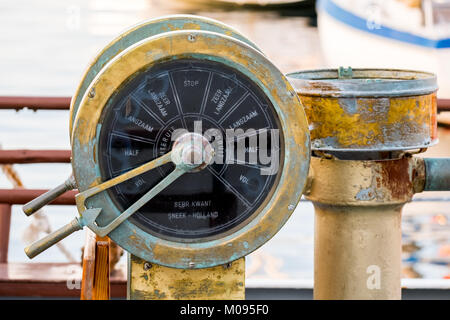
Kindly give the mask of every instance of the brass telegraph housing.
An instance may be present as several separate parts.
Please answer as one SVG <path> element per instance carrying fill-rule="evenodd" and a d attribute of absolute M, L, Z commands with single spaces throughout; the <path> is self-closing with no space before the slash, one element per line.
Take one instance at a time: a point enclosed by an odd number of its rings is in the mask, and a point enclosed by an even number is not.
<path fill-rule="evenodd" d="M 30 214 L 65 190 L 77 187 L 80 192 L 75 198 L 80 216 L 62 229 L 27 248 L 26 252 L 31 258 L 73 232 L 87 226 L 98 235 L 109 237 L 132 255 L 145 261 L 170 268 L 191 269 L 208 268 L 229 263 L 245 256 L 269 240 L 287 221 L 301 197 L 309 166 L 310 144 L 306 117 L 297 95 L 282 73 L 267 59 L 255 45 L 230 27 L 211 19 L 186 15 L 177 15 L 146 21 L 126 31 L 102 50 L 88 68 L 72 100 L 69 123 L 72 149 L 73 177 L 54 190 L 25 206 L 24 211 Z M 269 136 L 268 143 L 275 146 L 271 152 L 280 158 L 274 172 L 259 162 L 252 164 L 238 162 L 218 164 L 209 161 L 217 155 L 219 149 L 204 131 L 215 126 L 223 133 L 233 130 L 254 128 L 259 140 L 262 133 L 277 131 L 278 137 Z M 188 138 L 167 139 L 167 135 L 180 128 L 185 129 Z M 225 153 L 235 148 L 241 137 L 226 141 L 223 148 Z M 202 165 L 190 162 L 188 155 L 196 153 Z M 244 137 L 246 153 L 254 152 L 247 144 L 251 137 Z M 199 145 L 211 150 L 195 151 Z M 204 132 L 196 130 L 200 120 Z"/>

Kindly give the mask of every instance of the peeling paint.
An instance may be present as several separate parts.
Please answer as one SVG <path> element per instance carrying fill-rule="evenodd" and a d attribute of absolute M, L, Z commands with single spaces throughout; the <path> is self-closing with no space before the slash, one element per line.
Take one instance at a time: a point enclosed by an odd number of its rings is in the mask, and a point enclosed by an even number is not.
<path fill-rule="evenodd" d="M 143 267 L 145 261 L 134 256 L 129 256 L 129 274 L 128 291 L 130 299 L 139 299 L 162 300 L 172 299 L 183 300 L 199 300 L 224 299 L 229 300 L 245 298 L 245 262 L 243 258 L 232 263 L 230 267 L 226 269 L 220 266 L 198 270 L 183 270 L 166 267 L 154 264 L 151 269 L 145 271 Z"/>
<path fill-rule="evenodd" d="M 333 151 L 357 150 L 364 151 L 407 150 L 427 147 L 437 142 L 436 127 L 436 79 L 433 74 L 411 71 L 375 69 L 353 69 L 353 75 L 359 77 L 354 79 L 337 79 L 337 70 L 323 70 L 307 71 L 289 74 L 288 78 L 294 85 L 304 108 L 310 125 L 312 145 L 314 150 Z M 377 81 L 365 82 L 360 80 L 381 77 Z"/>

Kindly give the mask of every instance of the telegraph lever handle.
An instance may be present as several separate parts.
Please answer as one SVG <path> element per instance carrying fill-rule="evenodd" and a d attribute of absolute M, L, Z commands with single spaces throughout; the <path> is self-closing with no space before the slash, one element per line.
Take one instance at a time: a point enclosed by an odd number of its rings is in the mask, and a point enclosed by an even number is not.
<path fill-rule="evenodd" d="M 61 195 L 68 191 L 72 190 L 76 188 L 76 183 L 74 177 L 71 175 L 66 181 L 36 198 L 27 203 L 23 207 L 23 212 L 28 216 L 30 216 L 36 212 L 44 206 L 48 204 L 54 200 Z"/>
<path fill-rule="evenodd" d="M 77 206 L 81 216 L 72 220 L 70 223 L 25 248 L 25 252 L 30 259 L 34 257 L 76 231 L 80 230 L 87 226 L 98 235 L 105 236 L 108 234 L 173 182 L 184 174 L 197 169 L 201 169 L 208 165 L 212 160 L 214 155 L 214 150 L 207 140 L 203 136 L 191 133 L 188 133 L 177 139 L 171 151 L 160 157 L 116 177 L 91 188 L 80 193 L 76 197 Z M 155 186 L 106 226 L 100 226 L 96 224 L 96 220 L 102 209 L 100 208 L 86 208 L 85 203 L 86 199 L 109 188 L 167 163 L 172 161 L 175 165 L 175 169 Z M 41 200 L 27 204 L 30 214 L 35 210 L 50 202 L 57 197 L 56 194 L 60 193 L 72 184 L 70 177 L 64 184 L 41 196 Z M 197 163 L 199 156 L 201 161 Z"/>
<path fill-rule="evenodd" d="M 51 233 L 45 237 L 35 242 L 29 246 L 25 248 L 25 252 L 27 256 L 31 259 L 52 246 L 58 242 L 65 238 L 74 232 L 82 229 L 84 227 L 80 223 L 79 219 L 75 217 L 70 223 Z"/>

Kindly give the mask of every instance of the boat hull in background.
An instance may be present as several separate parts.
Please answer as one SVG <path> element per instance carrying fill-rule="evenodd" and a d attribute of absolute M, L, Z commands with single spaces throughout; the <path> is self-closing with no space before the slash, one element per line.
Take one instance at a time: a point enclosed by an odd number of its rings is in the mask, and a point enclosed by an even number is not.
<path fill-rule="evenodd" d="M 348 6 L 351 1 L 327 0 L 322 0 L 317 2 L 318 24 L 321 43 L 325 60 L 329 67 L 350 66 L 356 68 L 360 67 L 369 68 L 395 68 L 421 70 L 436 73 L 439 87 L 438 98 L 450 98 L 450 35 L 446 36 L 436 37 L 437 32 L 425 27 L 410 25 L 399 27 L 399 20 L 389 25 L 388 17 L 377 17 L 379 21 L 374 21 L 374 17 L 370 17 L 370 12 L 364 16 L 364 11 L 350 10 Z M 374 1 L 365 1 L 368 7 Z M 405 6 L 405 10 L 412 9 Z M 360 6 L 363 1 L 359 0 Z M 341 6 L 343 4 L 347 5 L 347 7 Z M 450 34 L 450 23 L 448 29 Z"/>

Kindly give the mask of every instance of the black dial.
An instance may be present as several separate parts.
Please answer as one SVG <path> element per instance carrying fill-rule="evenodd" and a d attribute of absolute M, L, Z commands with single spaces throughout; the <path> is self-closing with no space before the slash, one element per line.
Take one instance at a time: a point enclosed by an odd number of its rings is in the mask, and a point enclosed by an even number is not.
<path fill-rule="evenodd" d="M 238 71 L 222 63 L 206 60 L 183 59 L 161 63 L 144 70 L 127 81 L 109 101 L 102 115 L 99 148 L 98 152 L 101 174 L 104 181 L 110 179 L 160 156 L 172 150 L 172 135 L 175 130 L 182 129 L 203 134 L 212 128 L 221 133 L 223 141 L 213 136 L 210 140 L 217 152 L 216 161 L 201 171 L 184 174 L 128 219 L 143 230 L 163 238 L 182 241 L 207 238 L 228 232 L 248 219 L 272 193 L 281 168 L 273 174 L 261 174 L 261 169 L 274 164 L 261 160 L 259 156 L 260 140 L 255 147 L 247 129 L 254 129 L 257 137 L 261 129 L 280 129 L 279 121 L 272 104 L 258 86 Z M 171 163 L 120 184 L 108 190 L 109 196 L 122 212 L 159 182 L 175 168 Z M 268 134 L 268 157 L 282 159 L 281 148 L 274 149 L 270 134 Z M 226 144 L 227 129 L 234 129 L 233 143 Z M 243 146 L 244 160 L 238 157 L 238 146 Z M 278 145 L 282 145 L 282 130 L 279 130 Z M 257 161 L 250 161 L 252 153 L 256 155 Z M 242 136 L 237 129 L 241 129 L 248 134 Z"/>

